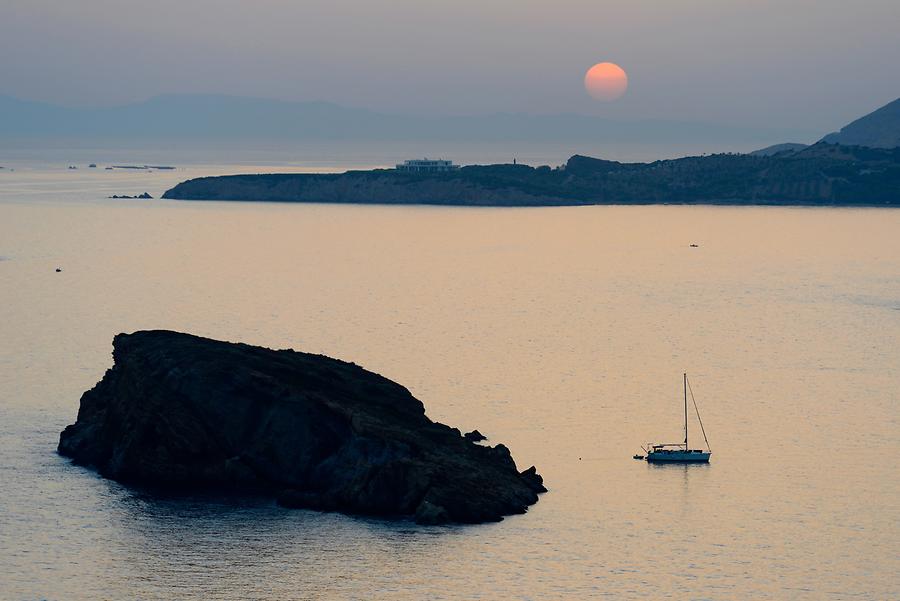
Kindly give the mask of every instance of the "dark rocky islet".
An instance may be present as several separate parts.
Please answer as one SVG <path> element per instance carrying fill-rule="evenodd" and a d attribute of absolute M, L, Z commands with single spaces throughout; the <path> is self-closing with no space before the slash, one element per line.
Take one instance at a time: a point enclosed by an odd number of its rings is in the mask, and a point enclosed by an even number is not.
<path fill-rule="evenodd" d="M 405 387 L 356 365 L 324 356 L 218 341 L 170 331 L 143 331 L 117 335 L 113 342 L 114 365 L 96 386 L 82 395 L 77 421 L 61 433 L 58 452 L 125 484 L 182 491 L 205 490 L 270 495 L 285 506 L 387 517 L 410 517 L 423 524 L 489 522 L 525 512 L 546 489 L 534 466 L 520 472 L 505 445 L 482 446 L 465 439 L 458 429 L 429 420 L 422 404 Z"/>
<path fill-rule="evenodd" d="M 136 195 L 112 195 L 107 198 L 114 199 L 153 199 L 152 195 L 146 192 Z"/>

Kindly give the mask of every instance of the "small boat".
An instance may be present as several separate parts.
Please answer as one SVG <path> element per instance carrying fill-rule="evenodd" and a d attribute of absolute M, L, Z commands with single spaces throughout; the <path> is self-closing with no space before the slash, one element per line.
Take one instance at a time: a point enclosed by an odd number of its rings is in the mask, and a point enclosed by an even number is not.
<path fill-rule="evenodd" d="M 706 450 L 690 448 L 688 436 L 688 406 L 687 399 L 690 388 L 686 373 L 683 378 L 684 386 L 684 427 L 685 437 L 683 443 L 675 443 L 659 444 L 649 443 L 643 448 L 646 453 L 646 461 L 654 463 L 709 463 L 711 452 L 696 402 L 691 389 L 691 398 L 706 445 Z"/>
<path fill-rule="evenodd" d="M 634 454 L 633 457 L 633 459 L 638 460 L 642 460 L 645 458 L 644 455 L 638 454 Z"/>

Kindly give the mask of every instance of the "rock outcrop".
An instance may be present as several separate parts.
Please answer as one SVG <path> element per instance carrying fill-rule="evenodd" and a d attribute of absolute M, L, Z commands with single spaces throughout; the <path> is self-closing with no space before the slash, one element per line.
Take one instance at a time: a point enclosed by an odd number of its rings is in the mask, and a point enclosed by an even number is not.
<path fill-rule="evenodd" d="M 488 439 L 480 432 L 477 429 L 470 432 L 468 432 L 463 435 L 465 439 L 474 442 L 478 442 L 483 441 Z"/>
<path fill-rule="evenodd" d="M 96 386 L 82 395 L 77 421 L 61 433 L 58 451 L 78 464 L 94 467 L 104 476 L 127 484 L 184 490 L 199 489 L 270 494 L 285 506 L 384 516 L 410 516 L 420 523 L 475 523 L 500 520 L 505 515 L 524 513 L 545 489 L 534 467 L 520 473 L 505 445 L 481 446 L 466 440 L 457 429 L 427 419 L 422 403 L 402 386 L 358 366 L 324 356 L 217 341 L 171 331 L 142 331 L 116 336 L 113 342 L 114 365 Z"/>
<path fill-rule="evenodd" d="M 130 196 L 132 195 L 112 195 L 107 198 L 114 199 L 151 199 L 153 198 L 149 193 L 145 192 L 138 195 Z"/>

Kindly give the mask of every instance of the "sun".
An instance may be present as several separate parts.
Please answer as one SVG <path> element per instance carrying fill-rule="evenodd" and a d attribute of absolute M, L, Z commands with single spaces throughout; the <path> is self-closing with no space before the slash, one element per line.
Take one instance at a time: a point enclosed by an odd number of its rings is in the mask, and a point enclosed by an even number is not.
<path fill-rule="evenodd" d="M 628 77 L 626 73 L 619 65 L 609 62 L 603 62 L 593 65 L 586 73 L 584 79 L 584 85 L 587 92 L 595 99 L 606 101 L 612 101 L 622 96 L 628 88 Z"/>

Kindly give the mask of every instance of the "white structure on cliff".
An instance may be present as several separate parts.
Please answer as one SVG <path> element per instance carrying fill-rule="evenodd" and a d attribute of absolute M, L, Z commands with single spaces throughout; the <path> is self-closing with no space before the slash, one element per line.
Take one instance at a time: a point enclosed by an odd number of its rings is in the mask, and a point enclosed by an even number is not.
<path fill-rule="evenodd" d="M 451 160 L 435 159 L 426 159 L 420 159 L 406 160 L 401 164 L 396 164 L 396 170 L 406 172 L 442 172 L 453 171 L 459 169 L 459 165 L 455 165 Z"/>

